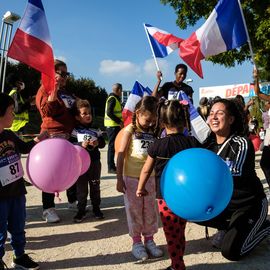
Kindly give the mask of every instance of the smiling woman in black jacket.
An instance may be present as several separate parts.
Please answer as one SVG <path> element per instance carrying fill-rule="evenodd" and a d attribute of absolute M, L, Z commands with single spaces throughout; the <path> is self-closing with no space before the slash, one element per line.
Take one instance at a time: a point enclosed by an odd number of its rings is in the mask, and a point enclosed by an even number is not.
<path fill-rule="evenodd" d="M 237 103 L 231 100 L 221 99 L 214 103 L 210 111 L 208 120 L 213 136 L 211 136 L 206 144 L 206 148 L 216 153 L 226 162 L 229 167 L 233 177 L 234 188 L 232 197 L 227 207 L 223 212 L 213 219 L 199 224 L 211 227 L 217 228 L 219 232 L 215 235 L 213 240 L 217 240 L 223 256 L 230 260 L 238 260 L 252 250 L 261 241 L 266 237 L 270 235 L 270 222 L 266 219 L 268 211 L 268 203 L 261 183 L 255 172 L 255 155 L 253 145 L 247 137 L 243 136 L 245 128 L 245 122 L 240 108 L 238 108 Z"/>

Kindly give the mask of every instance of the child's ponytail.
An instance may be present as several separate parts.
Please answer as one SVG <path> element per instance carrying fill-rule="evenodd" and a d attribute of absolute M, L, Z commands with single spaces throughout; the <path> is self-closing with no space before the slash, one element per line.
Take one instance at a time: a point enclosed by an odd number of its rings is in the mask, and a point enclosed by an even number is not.
<path fill-rule="evenodd" d="M 157 125 L 164 124 L 168 127 L 173 127 L 177 128 L 182 129 L 186 127 L 190 133 L 191 127 L 189 113 L 188 109 L 189 109 L 187 101 L 171 100 L 169 101 L 163 98 L 159 101 L 157 115 L 158 118 Z M 157 126 L 156 125 L 156 130 L 158 130 Z"/>

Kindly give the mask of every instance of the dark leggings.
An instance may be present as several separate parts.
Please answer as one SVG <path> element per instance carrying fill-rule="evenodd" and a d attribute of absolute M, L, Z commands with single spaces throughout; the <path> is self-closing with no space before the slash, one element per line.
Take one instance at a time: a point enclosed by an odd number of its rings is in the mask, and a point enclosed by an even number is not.
<path fill-rule="evenodd" d="M 269 187 L 270 189 L 270 147 L 268 146 L 264 146 L 262 153 L 262 154 L 260 162 L 261 169 L 262 169 Z"/>
<path fill-rule="evenodd" d="M 171 261 L 171 267 L 176 270 L 186 270 L 183 258 L 185 249 L 185 234 L 186 220 L 183 219 L 175 215 L 168 207 L 163 199 L 159 199 L 158 202 L 159 211 L 167 243 L 168 251 Z"/>

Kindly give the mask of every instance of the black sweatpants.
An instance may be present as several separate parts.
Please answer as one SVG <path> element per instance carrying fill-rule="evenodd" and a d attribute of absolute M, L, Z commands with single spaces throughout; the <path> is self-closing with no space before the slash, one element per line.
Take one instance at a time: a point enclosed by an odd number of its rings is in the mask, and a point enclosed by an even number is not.
<path fill-rule="evenodd" d="M 250 206 L 241 208 L 235 211 L 226 210 L 214 219 L 207 221 L 197 223 L 197 224 L 215 228 L 219 230 L 226 230 L 226 233 L 222 243 L 221 250 L 223 256 L 229 260 L 235 261 L 239 260 L 243 256 L 247 254 L 254 248 L 266 237 L 270 235 L 270 222 L 265 221 L 267 216 L 268 210 L 268 203 L 266 198 L 265 198 Z"/>
<path fill-rule="evenodd" d="M 264 146 L 262 153 L 261 159 L 260 161 L 260 165 L 262 169 L 264 174 L 269 187 L 270 189 L 270 146 Z"/>
<path fill-rule="evenodd" d="M 101 164 L 100 160 L 96 161 L 92 161 L 90 166 L 87 172 L 79 177 L 76 183 L 76 190 L 78 205 L 77 203 L 78 210 L 82 210 L 83 211 L 86 209 L 88 192 L 88 184 L 89 186 L 91 203 L 93 207 L 93 210 L 99 208 L 101 202 L 100 191 L 100 184 L 101 168 Z"/>

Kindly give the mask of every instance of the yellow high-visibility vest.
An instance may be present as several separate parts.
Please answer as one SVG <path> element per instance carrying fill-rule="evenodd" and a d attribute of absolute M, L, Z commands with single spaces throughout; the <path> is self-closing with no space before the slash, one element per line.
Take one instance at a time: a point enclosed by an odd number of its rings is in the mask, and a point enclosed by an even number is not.
<path fill-rule="evenodd" d="M 18 114 L 15 114 L 15 116 L 12 125 L 10 129 L 11 130 L 14 132 L 16 132 L 26 125 L 29 121 L 29 116 L 28 111 L 25 111 Z M 8 94 L 11 96 L 18 90 L 14 89 Z M 25 103 L 20 94 L 20 102 L 24 104 Z"/>
<path fill-rule="evenodd" d="M 109 96 L 109 97 L 106 102 L 105 109 L 104 122 L 104 126 L 109 127 L 119 126 L 121 125 L 117 123 L 113 120 L 107 115 L 107 110 L 108 102 L 111 98 L 115 98 L 116 102 L 114 109 L 114 115 L 121 119 L 122 121 L 122 109 L 121 104 L 118 99 L 114 96 Z"/>

